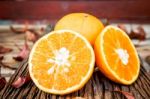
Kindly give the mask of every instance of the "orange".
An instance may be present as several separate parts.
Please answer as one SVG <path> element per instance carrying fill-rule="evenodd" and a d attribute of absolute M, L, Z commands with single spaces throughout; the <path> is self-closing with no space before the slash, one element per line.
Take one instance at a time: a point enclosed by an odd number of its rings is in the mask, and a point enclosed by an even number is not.
<path fill-rule="evenodd" d="M 100 70 L 105 76 L 114 81 L 119 83 L 128 85 L 133 83 L 137 78 L 139 74 L 140 66 L 140 64 L 137 52 L 133 44 L 125 32 L 118 28 L 113 26 L 108 26 L 100 33 L 95 42 L 94 49 L 95 50 L 96 62 Z"/>
<path fill-rule="evenodd" d="M 46 92 L 61 95 L 73 92 L 83 87 L 87 81 L 88 81 L 91 76 L 93 72 L 95 62 L 95 58 L 94 51 L 89 42 L 82 36 L 80 34 L 70 30 L 60 30 L 58 31 L 54 31 L 46 35 L 37 41 L 33 48 L 29 57 L 29 72 L 32 79 L 36 86 L 40 89 Z"/>
<path fill-rule="evenodd" d="M 67 29 L 75 31 L 81 34 L 82 35 L 93 45 L 97 36 L 102 30 L 104 27 L 102 23 L 99 19 L 92 15 L 85 13 L 72 13 L 67 15 L 66 15 L 63 17 L 57 22 L 55 27 L 54 30 L 58 30 Z"/>

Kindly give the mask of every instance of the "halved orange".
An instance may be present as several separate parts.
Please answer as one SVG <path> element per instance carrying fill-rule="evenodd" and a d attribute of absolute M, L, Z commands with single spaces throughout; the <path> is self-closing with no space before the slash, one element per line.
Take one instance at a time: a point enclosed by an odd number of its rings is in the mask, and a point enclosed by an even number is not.
<path fill-rule="evenodd" d="M 32 79 L 36 86 L 40 89 L 46 92 L 56 94 L 62 95 L 65 94 L 70 93 L 79 89 L 84 86 L 84 84 L 88 81 L 91 76 L 93 72 L 95 61 L 95 57 L 93 49 L 88 41 L 82 36 L 80 34 L 70 30 L 57 30 L 59 31 L 54 31 L 46 35 L 37 41 L 33 48 L 29 57 L 29 72 Z"/>
<path fill-rule="evenodd" d="M 113 26 L 107 26 L 99 35 L 96 40 L 94 47 L 96 59 L 96 62 L 101 72 L 110 79 L 114 81 L 119 83 L 128 85 L 133 83 L 137 78 L 139 74 L 140 66 L 140 64 L 137 52 L 132 42 L 126 34 L 125 32 L 118 28 Z"/>

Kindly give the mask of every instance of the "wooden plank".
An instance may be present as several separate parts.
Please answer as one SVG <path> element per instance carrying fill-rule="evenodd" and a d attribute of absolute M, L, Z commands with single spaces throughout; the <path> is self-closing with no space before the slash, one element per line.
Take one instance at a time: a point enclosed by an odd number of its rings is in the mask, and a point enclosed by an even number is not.
<path fill-rule="evenodd" d="M 38 1 L 40 2 L 34 1 L 22 1 L 18 2 L 10 1 L 0 1 L 0 9 L 1 13 L 0 15 L 0 19 L 15 19 L 13 20 L 20 19 L 40 20 L 39 19 L 45 20 L 43 19 L 57 20 L 63 16 L 68 13 L 75 12 L 85 12 L 90 13 L 100 18 L 117 19 L 117 20 L 121 19 L 132 20 L 150 20 L 150 5 L 149 7 L 150 1 L 144 0 L 130 0 L 124 1 L 124 0 L 120 2 L 115 0 L 105 1 L 101 0 L 103 1 Z"/>
<path fill-rule="evenodd" d="M 35 98 L 50 99 L 48 98 L 57 99 L 63 99 L 80 98 L 99 99 L 114 99 L 114 97 L 117 99 L 125 99 L 125 97 L 121 94 L 113 91 L 116 86 L 118 89 L 132 93 L 135 97 L 137 99 L 143 99 L 141 98 L 148 99 L 150 96 L 150 72 L 146 72 L 145 68 L 143 68 L 143 64 L 141 64 L 140 76 L 136 82 L 130 86 L 125 86 L 118 84 L 115 83 L 104 77 L 104 75 L 99 72 L 101 71 L 95 71 L 92 77 L 89 81 L 82 89 L 71 94 L 70 94 L 63 96 L 54 95 L 45 93 L 46 92 L 41 91 L 36 87 L 32 81 L 31 81 L 26 85 L 18 89 L 16 89 L 10 86 L 13 81 L 19 76 L 22 75 L 26 75 L 28 72 L 27 64 L 27 60 L 24 61 L 24 62 L 17 66 L 19 67 L 15 73 L 11 78 L 6 86 L 0 93 L 0 99 L 6 99 L 13 98 L 20 99 L 24 98 L 29 99 Z M 8 40 L 5 38 L 10 39 L 5 36 L 7 36 L 7 33 L 4 32 L 4 33 L 0 33 L 0 36 L 3 39 L 0 39 L 0 43 L 3 44 L 9 44 L 8 47 L 11 46 L 12 46 L 11 41 L 11 40 L 8 41 L 10 42 L 4 42 Z M 142 52 L 144 51 L 140 50 L 142 48 L 138 48 L 138 52 Z M 15 35 L 12 33 L 8 32 L 8 34 L 11 34 L 10 37 Z M 19 37 L 20 41 L 22 38 Z M 149 26 L 150 25 L 148 25 L 147 30 Z M 23 43 L 19 44 L 22 45 Z M 1 34 L 3 35 L 2 37 Z M 12 40 L 14 40 L 13 38 Z"/>
<path fill-rule="evenodd" d="M 19 67 L 17 71 L 15 73 L 11 78 L 7 85 L 5 87 L 0 93 L 0 99 L 12 98 L 19 99 L 25 98 L 27 99 L 38 98 L 46 99 L 50 98 L 55 99 L 62 99 L 66 98 L 68 99 L 72 97 L 73 98 L 80 98 L 97 99 L 101 98 L 108 99 L 114 99 L 114 97 L 117 99 L 125 99 L 125 98 L 122 94 L 115 92 L 113 92 L 114 88 L 118 88 L 121 90 L 126 91 L 132 93 L 135 97 L 137 99 L 143 99 L 141 98 L 147 99 L 149 96 L 150 98 L 150 92 L 149 94 L 150 88 L 149 89 L 150 83 L 150 73 L 148 73 L 142 68 L 141 67 L 140 75 L 137 81 L 133 84 L 129 86 L 120 85 L 113 82 L 104 77 L 99 71 L 94 72 L 93 76 L 92 77 L 89 81 L 84 87 L 84 88 L 71 94 L 70 94 L 63 96 L 49 94 L 44 92 L 40 90 L 34 85 L 32 81 L 31 81 L 26 85 L 22 87 L 17 89 L 10 86 L 14 80 L 15 80 L 21 75 L 27 75 L 28 71 L 28 69 L 27 60 L 25 60 Z M 85 90 L 84 92 L 83 94 L 83 90 Z M 145 76 L 146 75 L 148 76 Z M 20 94 L 21 93 L 23 94 Z"/>
<path fill-rule="evenodd" d="M 19 51 L 20 52 L 16 46 L 15 44 L 16 42 L 17 46 L 18 44 L 21 49 L 24 44 L 25 40 L 24 41 L 24 36 L 25 34 L 23 33 L 19 34 L 13 33 L 10 29 L 10 25 L 6 24 L 8 25 L 0 25 L 0 45 L 4 46 L 5 47 L 11 48 L 12 50 L 13 51 L 5 54 L 4 55 L 4 59 L 2 60 L 2 64 L 3 63 L 9 67 L 13 68 L 14 69 L 7 68 L 2 65 L 0 65 L 0 68 L 1 76 L 6 77 L 7 82 L 14 72 L 14 71 L 16 70 L 13 70 L 18 68 L 18 65 L 16 65 L 20 62 L 14 60 L 13 57 L 18 55 Z M 46 23 L 45 25 L 34 25 L 36 24 L 32 25 L 34 24 L 30 25 L 29 24 L 28 28 L 38 31 L 39 30 L 42 28 L 45 28 L 46 27 Z M 24 28 L 24 25 L 13 24 L 14 27 L 18 29 L 20 29 Z M 32 48 L 30 47 L 34 45 L 33 44 L 32 42 L 28 42 L 29 47 Z M 1 55 L 3 55 L 2 53 Z"/>

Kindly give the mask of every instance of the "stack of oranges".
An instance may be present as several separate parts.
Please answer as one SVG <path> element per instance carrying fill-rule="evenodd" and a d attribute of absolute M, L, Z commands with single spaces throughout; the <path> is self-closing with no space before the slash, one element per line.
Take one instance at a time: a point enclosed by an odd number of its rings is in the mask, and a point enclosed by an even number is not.
<path fill-rule="evenodd" d="M 107 77 L 111 80 L 115 82 L 127 85 L 132 84 L 137 78 L 139 74 L 140 65 L 139 60 L 136 49 L 129 38 L 124 31 L 114 26 L 110 26 L 104 27 L 101 21 L 95 17 L 89 14 L 83 13 L 73 13 L 65 16 L 59 20 L 52 32 L 46 35 L 37 41 L 32 50 L 30 54 L 29 61 L 29 69 L 30 75 L 33 81 L 38 88 L 46 92 L 61 95 L 73 92 L 83 87 L 88 80 L 89 80 L 92 75 L 94 69 L 95 61 L 101 72 Z"/>

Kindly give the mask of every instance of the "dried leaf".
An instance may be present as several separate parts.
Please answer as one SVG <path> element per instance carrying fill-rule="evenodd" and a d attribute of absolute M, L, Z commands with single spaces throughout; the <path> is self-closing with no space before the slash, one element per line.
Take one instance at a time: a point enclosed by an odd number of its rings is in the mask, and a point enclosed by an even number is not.
<path fill-rule="evenodd" d="M 7 65 L 0 61 L 0 66 L 6 68 L 8 68 L 14 70 L 17 68 Z"/>
<path fill-rule="evenodd" d="M 130 38 L 133 39 L 145 40 L 146 38 L 146 34 L 142 26 L 138 26 L 136 29 L 132 30 L 130 34 L 129 35 Z"/>
<path fill-rule="evenodd" d="M 150 56 L 148 56 L 146 57 L 146 61 L 150 66 Z"/>
<path fill-rule="evenodd" d="M 118 88 L 115 88 L 114 92 L 118 92 L 122 94 L 128 99 L 135 99 L 133 95 L 131 93 L 119 90 Z"/>
<path fill-rule="evenodd" d="M 12 86 L 16 88 L 18 88 L 26 84 L 31 80 L 30 75 L 26 75 L 28 76 L 24 76 L 20 77 L 22 76 L 18 77 L 18 79 L 12 83 Z"/>
<path fill-rule="evenodd" d="M 126 26 L 123 24 L 118 24 L 118 27 L 128 34 L 128 32 Z"/>
<path fill-rule="evenodd" d="M 52 31 L 53 30 L 53 26 L 50 24 L 48 24 L 45 29 L 44 32 L 44 33 L 48 33 Z"/>
<path fill-rule="evenodd" d="M 40 34 L 44 34 L 43 33 L 45 29 L 42 27 L 41 26 L 40 33 Z"/>
<path fill-rule="evenodd" d="M 4 57 L 3 55 L 0 55 L 0 61 L 2 61 Z"/>
<path fill-rule="evenodd" d="M 2 61 L 4 58 L 4 56 L 2 55 L 0 55 L 0 67 L 2 67 L 12 69 L 17 69 L 14 67 L 12 67 L 3 63 Z"/>
<path fill-rule="evenodd" d="M 15 59 L 17 61 L 21 61 L 28 57 L 30 50 L 30 49 L 26 41 L 25 42 L 25 43 L 19 54 L 15 57 L 12 58 Z"/>
<path fill-rule="evenodd" d="M 1 90 L 5 87 L 6 83 L 6 79 L 4 77 L 0 77 L 0 90 Z"/>
<path fill-rule="evenodd" d="M 39 34 L 32 30 L 27 30 L 25 35 L 27 40 L 34 42 L 38 40 L 39 36 Z"/>
<path fill-rule="evenodd" d="M 25 25 L 25 27 L 21 29 L 16 29 L 12 26 L 10 26 L 10 30 L 14 33 L 19 33 L 17 34 L 21 33 L 25 33 L 28 29 L 28 22 L 26 22 Z"/>
<path fill-rule="evenodd" d="M 12 49 L 11 48 L 7 48 L 1 45 L 0 46 L 0 54 L 4 54 L 12 51 Z"/>
<path fill-rule="evenodd" d="M 106 26 L 110 25 L 109 19 L 105 18 L 107 19 L 103 19 L 101 20 L 104 26 Z"/>
<path fill-rule="evenodd" d="M 22 50 L 19 45 L 15 43 L 15 46 L 21 51 Z"/>
<path fill-rule="evenodd" d="M 39 35 L 45 34 L 44 30 L 45 32 L 45 30 L 42 26 L 41 28 L 38 32 Z"/>

